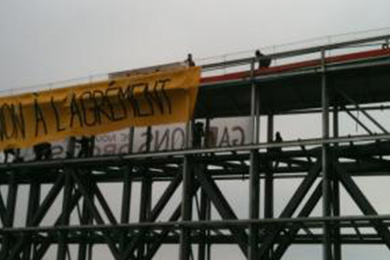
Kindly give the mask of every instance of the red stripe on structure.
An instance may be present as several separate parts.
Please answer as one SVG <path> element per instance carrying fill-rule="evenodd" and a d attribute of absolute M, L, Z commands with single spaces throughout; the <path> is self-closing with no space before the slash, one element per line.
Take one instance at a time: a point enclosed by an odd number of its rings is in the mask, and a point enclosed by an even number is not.
<path fill-rule="evenodd" d="M 341 55 L 326 58 L 325 60 L 327 64 L 334 63 L 344 62 L 377 57 L 386 56 L 390 55 L 390 49 L 381 49 L 379 50 L 367 51 L 363 52 Z M 305 68 L 309 68 L 315 66 L 319 66 L 321 62 L 318 58 L 317 60 L 312 60 L 294 63 L 284 65 L 258 69 L 255 71 L 255 75 L 264 75 L 283 72 L 299 69 Z M 243 79 L 250 77 L 250 71 L 242 71 L 244 72 L 239 72 L 222 75 L 216 76 L 205 77 L 201 79 L 201 83 L 207 83 L 232 80 Z"/>

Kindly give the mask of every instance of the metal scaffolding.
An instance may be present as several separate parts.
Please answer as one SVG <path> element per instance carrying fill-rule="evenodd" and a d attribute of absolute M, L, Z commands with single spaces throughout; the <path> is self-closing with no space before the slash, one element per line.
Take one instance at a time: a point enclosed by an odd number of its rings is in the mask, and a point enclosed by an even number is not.
<path fill-rule="evenodd" d="M 388 71 L 390 63 L 390 52 L 383 56 L 356 61 L 334 62 L 326 56 L 329 52 L 363 44 L 382 45 L 390 36 L 386 35 L 378 37 L 273 54 L 266 57 L 275 60 L 310 54 L 318 55 L 317 62 L 304 69 L 281 70 L 276 73 L 264 73 L 256 68 L 259 58 L 254 57 L 202 66 L 205 72 L 221 68 L 247 65 L 250 69 L 243 77 L 201 84 L 195 119 L 243 115 L 251 117 L 251 143 L 239 146 L 207 148 L 191 148 L 188 140 L 185 150 L 123 154 L 94 157 L 8 163 L 0 165 L 0 217 L 2 225 L 0 231 L 1 259 L 35 260 L 44 259 L 51 248 L 58 259 L 99 259 L 93 252 L 96 245 L 107 245 L 114 260 L 152 259 L 163 245 L 178 245 L 177 257 L 181 260 L 212 260 L 211 248 L 216 245 L 237 245 L 244 259 L 282 259 L 289 247 L 294 244 L 323 245 L 323 260 L 341 260 L 343 244 L 380 244 L 390 248 L 390 215 L 380 215 L 356 183 L 355 176 L 389 176 L 390 135 L 384 126 L 367 111 L 387 108 L 376 104 L 390 101 L 390 75 Z M 299 140 L 273 141 L 275 117 L 282 114 L 297 115 L 302 113 L 320 113 L 322 120 L 322 133 L 320 138 L 309 139 L 302 136 Z M 228 180 L 236 182 L 244 180 L 248 184 L 247 195 L 249 214 L 242 219 L 217 183 Z M 275 179 L 299 179 L 298 187 L 277 216 L 275 209 L 274 198 Z M 340 112 L 345 112 L 369 133 L 364 135 L 339 136 Z M 342 186 L 363 214 L 354 216 L 341 216 L 340 193 Z M 312 87 L 297 101 L 281 88 L 274 90 L 275 86 L 287 83 Z M 106 183 L 115 183 L 121 190 L 121 199 L 112 203 L 101 185 Z M 378 135 L 350 111 L 360 111 L 382 131 Z M 211 110 L 208 103 L 218 91 L 230 93 L 232 100 L 217 101 Z M 27 221 L 22 225 L 15 225 L 15 219 L 20 218 L 15 209 L 19 203 L 26 203 L 23 218 Z M 164 183 L 164 190 L 157 199 L 153 194 L 153 184 Z M 133 220 L 130 213 L 134 204 L 139 205 L 139 219 Z M 20 202 L 20 189 L 28 191 L 28 202 Z M 310 215 L 318 204 L 323 215 L 314 217 Z M 135 183 L 140 187 L 140 196 L 132 196 Z M 260 132 L 262 119 L 266 119 L 266 134 Z M 44 218 L 54 219 L 51 225 L 44 224 Z M 372 228 L 374 232 L 363 232 L 363 228 Z M 366 77 L 357 83 L 355 77 Z M 235 91 L 242 93 L 241 97 L 234 96 Z M 163 212 L 169 212 L 169 216 L 162 218 Z M 260 141 L 262 134 L 266 137 L 264 142 Z M 173 195 L 179 192 L 179 200 Z M 370 92 L 361 91 L 370 87 Z M 232 107 L 230 112 L 225 106 Z"/>

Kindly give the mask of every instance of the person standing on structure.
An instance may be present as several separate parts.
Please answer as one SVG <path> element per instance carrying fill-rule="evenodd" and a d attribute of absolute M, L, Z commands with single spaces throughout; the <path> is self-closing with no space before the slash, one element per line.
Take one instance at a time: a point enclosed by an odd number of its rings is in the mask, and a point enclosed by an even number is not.
<path fill-rule="evenodd" d="M 189 53 L 186 60 L 185 59 L 185 63 L 190 67 L 194 67 L 195 66 L 195 62 L 193 60 L 192 55 L 193 54 Z"/>
<path fill-rule="evenodd" d="M 261 54 L 260 50 L 256 50 L 255 55 L 259 62 L 259 69 L 266 68 L 270 67 L 271 62 L 271 58 L 270 58 L 262 53 Z"/>
<path fill-rule="evenodd" d="M 193 138 L 192 140 L 193 148 L 201 148 L 202 146 L 202 142 L 203 138 L 205 135 L 204 127 L 203 123 L 199 122 L 196 122 L 193 128 Z"/>

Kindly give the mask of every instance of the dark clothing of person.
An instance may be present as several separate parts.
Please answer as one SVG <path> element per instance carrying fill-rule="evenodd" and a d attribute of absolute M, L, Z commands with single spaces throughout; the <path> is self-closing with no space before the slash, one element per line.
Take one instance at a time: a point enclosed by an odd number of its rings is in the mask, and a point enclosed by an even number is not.
<path fill-rule="evenodd" d="M 40 143 L 36 145 L 33 146 L 33 150 L 35 155 L 35 160 L 47 160 L 52 158 L 52 147 L 50 143 L 46 142 L 42 143 Z"/>
<path fill-rule="evenodd" d="M 89 157 L 93 155 L 93 141 L 94 143 L 93 137 L 91 137 L 89 138 L 84 136 L 79 140 L 78 141 L 80 144 L 81 145 L 80 150 L 78 154 L 78 157 Z"/>
<path fill-rule="evenodd" d="M 283 140 L 280 134 L 280 132 L 276 132 L 275 138 L 274 142 L 276 143 L 280 143 L 284 141 Z M 281 147 L 276 147 L 274 151 L 279 153 L 283 150 L 282 149 Z"/>
<path fill-rule="evenodd" d="M 204 128 L 202 123 L 199 122 L 194 125 L 193 134 L 193 148 L 198 148 L 202 147 L 202 140 L 205 135 Z"/>
<path fill-rule="evenodd" d="M 275 137 L 274 143 L 282 143 L 283 141 L 282 137 L 281 136 L 280 132 L 276 132 Z M 272 149 L 273 152 L 277 154 L 281 154 L 282 152 L 282 148 L 280 147 L 276 147 Z M 275 162 L 274 168 L 278 168 L 279 164 L 279 159 L 276 159 Z"/>
<path fill-rule="evenodd" d="M 191 54 L 188 54 L 188 56 L 186 60 L 186 63 L 189 64 L 187 65 L 191 67 L 195 66 L 195 62 L 194 62 Z"/>
<path fill-rule="evenodd" d="M 278 132 L 276 132 L 275 139 L 274 143 L 275 141 L 275 143 L 279 143 L 283 142 L 283 140 L 280 133 Z"/>
<path fill-rule="evenodd" d="M 279 143 L 283 142 L 283 140 L 281 136 L 280 132 L 276 132 L 275 136 L 275 140 L 274 138 L 273 143 Z M 279 153 L 282 151 L 281 147 L 273 147 L 275 148 L 270 148 L 269 150 L 270 152 Z"/>
<path fill-rule="evenodd" d="M 4 153 L 4 163 L 8 163 L 9 157 L 11 154 L 14 158 L 16 156 L 16 152 L 15 149 L 9 148 L 11 149 L 5 149 L 3 153 Z"/>
<path fill-rule="evenodd" d="M 262 53 L 261 53 L 258 49 L 255 53 L 256 58 L 259 60 L 259 69 L 263 68 L 267 68 L 270 67 L 271 61 L 271 59 Z"/>

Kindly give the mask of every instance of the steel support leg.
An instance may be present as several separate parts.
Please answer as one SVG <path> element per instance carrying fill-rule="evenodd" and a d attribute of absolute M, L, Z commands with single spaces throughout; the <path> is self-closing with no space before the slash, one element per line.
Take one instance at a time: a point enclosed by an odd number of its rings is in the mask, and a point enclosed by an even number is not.
<path fill-rule="evenodd" d="M 366 215 L 378 215 L 377 211 L 374 208 L 366 197 L 353 180 L 351 176 L 347 173 L 339 163 L 333 160 L 333 166 L 336 171 L 341 182 L 351 197 L 355 202 L 362 212 Z M 390 232 L 387 226 L 382 223 L 384 222 L 377 220 L 371 221 L 373 228 L 377 231 L 378 235 L 382 238 L 387 247 L 390 249 Z"/>
<path fill-rule="evenodd" d="M 77 184 L 78 188 L 83 196 L 85 200 L 87 206 L 90 211 L 98 224 L 104 224 L 104 221 L 99 212 L 96 206 L 93 201 L 90 197 L 90 195 L 88 191 L 85 187 L 85 181 L 84 181 L 74 172 L 72 172 L 72 176 L 75 183 Z M 119 259 L 119 253 L 115 241 L 110 235 L 108 232 L 103 232 L 103 236 L 106 241 L 111 252 L 114 258 L 115 259 Z"/>
<path fill-rule="evenodd" d="M 223 219 L 228 219 L 233 220 L 237 219 L 237 217 L 224 196 L 212 178 L 208 176 L 204 169 L 199 168 L 199 166 L 195 164 L 195 173 L 198 180 L 203 190 L 204 190 Z M 237 242 L 241 250 L 246 257 L 247 255 L 247 235 L 245 231 L 241 228 L 237 227 L 231 227 L 230 230 Z"/>
<path fill-rule="evenodd" d="M 130 210 L 131 194 L 132 188 L 131 171 L 131 167 L 127 166 L 123 168 L 123 188 L 122 201 L 121 218 L 121 222 L 122 224 L 129 223 L 130 217 Z M 120 247 L 120 251 L 123 252 L 125 248 L 127 232 L 124 231 L 122 235 L 121 243 Z"/>
<path fill-rule="evenodd" d="M 148 217 L 147 222 L 152 222 L 156 220 L 159 216 L 167 204 L 181 182 L 182 180 L 182 175 L 178 174 L 172 181 L 158 201 Z M 133 253 L 146 234 L 148 232 L 144 230 L 130 242 L 122 254 L 120 259 L 122 260 L 126 260 L 131 257 L 135 258 Z"/>
<path fill-rule="evenodd" d="M 191 156 L 187 156 L 184 158 L 183 169 L 183 176 L 182 199 L 182 207 L 181 209 L 182 221 L 190 221 L 192 214 L 192 199 L 191 188 L 193 181 L 193 162 Z M 179 260 L 190 260 L 191 250 L 191 239 L 190 235 L 191 229 L 183 227 L 181 230 L 180 239 L 180 245 Z"/>
<path fill-rule="evenodd" d="M 140 214 L 139 221 L 142 222 L 146 222 L 148 219 L 150 215 L 151 209 L 152 189 L 152 182 L 150 177 L 149 176 L 145 176 L 142 182 L 141 191 L 141 197 Z M 144 243 L 140 243 L 138 250 L 138 259 L 142 260 L 147 252 L 145 254 L 145 249 L 147 249 L 148 245 Z"/>
<path fill-rule="evenodd" d="M 14 223 L 15 212 L 17 196 L 18 192 L 18 186 L 16 178 L 16 173 L 11 171 L 8 186 L 8 192 L 6 208 L 7 208 L 5 221 L 4 226 L 7 227 L 12 227 Z M 12 238 L 10 235 L 5 235 L 4 238 L 2 245 L 1 252 L 1 259 L 5 259 L 9 256 L 10 252 L 10 248 L 11 249 L 13 245 Z"/>
<path fill-rule="evenodd" d="M 70 215 L 69 207 L 69 203 L 72 193 L 72 186 L 70 173 L 65 170 L 65 177 L 64 192 L 63 196 L 62 213 L 63 211 L 62 217 L 60 223 L 63 227 L 69 225 Z M 67 232 L 62 230 L 59 234 L 59 241 L 57 255 L 57 260 L 65 260 L 68 250 L 68 246 L 66 241 L 67 239 Z"/>
<path fill-rule="evenodd" d="M 144 260 L 151 260 L 161 246 L 164 240 L 172 231 L 173 230 L 170 227 L 164 228 L 158 237 L 154 239 L 153 243 L 150 248 L 149 247 L 148 253 Z M 182 207 L 181 202 L 178 207 L 175 209 L 173 213 L 169 219 L 169 222 L 173 222 L 178 221 L 181 215 L 182 209 L 181 210 Z M 191 195 L 189 196 L 193 196 L 195 195 L 199 188 L 199 184 L 196 182 L 194 182 L 191 188 Z"/>
<path fill-rule="evenodd" d="M 273 195 L 274 191 L 273 188 L 274 184 L 272 168 L 272 162 L 267 162 L 267 170 L 265 176 L 265 180 L 264 201 L 264 217 L 267 218 L 273 218 Z M 273 115 L 269 113 L 268 117 L 267 132 L 267 142 L 270 143 L 273 141 Z"/>
<path fill-rule="evenodd" d="M 250 164 L 249 197 L 250 197 L 249 202 L 249 219 L 259 219 L 260 194 L 259 161 L 259 156 L 257 150 L 252 150 L 250 156 Z M 249 228 L 248 254 L 248 259 L 253 260 L 257 259 L 258 243 L 258 229 L 257 225 L 251 224 Z"/>
<path fill-rule="evenodd" d="M 208 243 L 206 241 L 208 237 L 209 230 L 201 229 L 199 232 L 200 239 L 198 251 L 198 260 L 207 260 Z M 208 213 L 210 210 L 210 203 L 208 198 L 206 194 L 203 190 L 201 190 L 200 199 L 200 213 L 199 220 L 201 221 L 208 220 Z"/>
<path fill-rule="evenodd" d="M 282 212 L 279 217 L 282 218 L 290 218 L 298 207 L 310 189 L 317 178 L 318 177 L 322 162 L 321 160 L 318 160 L 305 178 L 300 185 Z M 267 235 L 263 240 L 263 242 L 260 247 L 258 255 L 261 260 L 269 251 L 271 247 L 274 243 L 276 238 L 278 237 L 281 230 L 282 226 L 278 225 L 266 229 L 265 232 Z"/>
<path fill-rule="evenodd" d="M 92 258 L 92 244 L 90 244 L 85 241 L 79 244 L 78 256 L 78 260 L 85 260 L 88 258 L 86 257 Z M 85 198 L 84 198 L 81 212 L 80 221 L 81 225 L 89 225 L 93 222 L 91 213 L 90 212 Z M 92 184 L 87 179 L 86 190 L 90 200 L 93 201 Z M 89 232 L 86 232 L 85 235 L 86 238 L 89 238 L 90 235 Z"/>
<path fill-rule="evenodd" d="M 322 186 L 323 194 L 323 217 L 331 217 L 331 190 L 330 181 L 329 162 L 328 145 L 324 144 L 322 147 L 322 174 L 323 178 L 322 180 L 323 188 Z M 329 139 L 329 93 L 326 78 L 325 49 L 321 51 L 322 69 L 321 81 L 322 109 L 322 139 Z M 324 229 L 323 240 L 324 243 L 323 248 L 323 260 L 331 260 L 332 258 L 331 230 L 329 223 L 324 223 L 323 231 Z"/>
<path fill-rule="evenodd" d="M 264 163 L 266 163 L 265 179 L 264 196 L 264 218 L 273 218 L 274 216 L 273 211 L 274 213 L 273 203 L 274 205 L 274 186 L 273 169 L 273 165 L 271 160 L 268 160 Z M 267 142 L 269 143 L 273 142 L 274 130 L 274 119 L 273 114 L 270 113 L 268 116 L 267 129 Z M 273 247 L 271 244 L 270 249 L 268 255 L 268 259 L 272 259 L 273 257 Z"/>
<path fill-rule="evenodd" d="M 332 201 L 333 209 L 333 216 L 337 217 L 340 216 L 340 187 L 339 180 L 336 174 L 332 168 L 333 197 Z M 333 229 L 333 246 L 334 260 L 342 260 L 341 232 L 340 227 L 338 223 L 335 223 Z M 333 137 L 338 139 L 339 135 L 339 109 L 337 103 L 333 107 Z M 334 154 L 338 155 L 337 154 L 338 145 L 337 142 L 334 146 Z M 338 160 L 337 156 L 334 160 Z"/>
<path fill-rule="evenodd" d="M 286 240 L 281 242 L 277 247 L 275 251 L 274 256 L 270 259 L 276 260 L 280 260 L 289 247 L 293 241 L 295 237 L 301 228 L 300 227 L 298 223 L 296 226 L 292 226 L 290 229 Z M 298 215 L 298 217 L 308 217 L 315 207 L 319 201 L 321 197 L 322 193 L 322 182 L 320 182 L 311 196 L 304 206 L 301 211 Z"/>
<path fill-rule="evenodd" d="M 33 180 L 30 184 L 30 188 L 29 195 L 27 213 L 26 226 L 28 227 L 32 225 L 31 221 L 36 211 L 39 207 L 41 190 L 41 184 L 37 181 Z M 28 244 L 25 249 L 23 255 L 23 260 L 27 260 L 31 259 L 32 255 L 32 254 L 35 250 L 35 244 L 33 240 L 30 236 L 28 239 L 29 240 Z"/>

